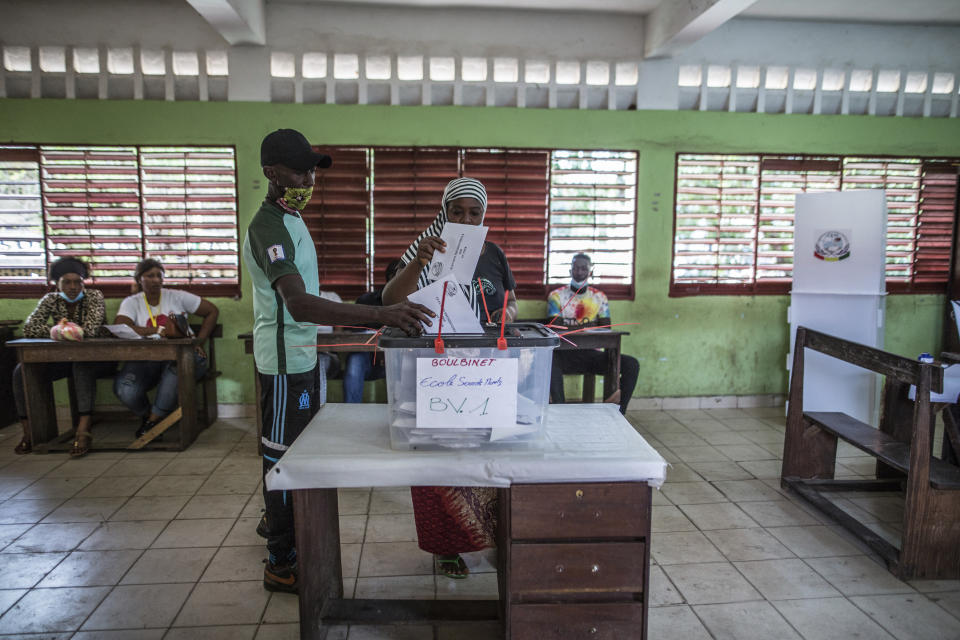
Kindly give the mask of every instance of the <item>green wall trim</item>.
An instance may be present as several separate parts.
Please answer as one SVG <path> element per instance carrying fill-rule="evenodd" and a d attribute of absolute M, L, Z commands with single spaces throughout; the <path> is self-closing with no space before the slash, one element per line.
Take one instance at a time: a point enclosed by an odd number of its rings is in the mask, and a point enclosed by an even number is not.
<path fill-rule="evenodd" d="M 787 296 L 712 296 L 669 298 L 668 291 L 671 258 L 674 160 L 677 152 L 742 153 L 872 154 L 960 157 L 960 119 L 756 114 L 679 111 L 612 111 L 450 107 L 406 107 L 256 103 L 0 99 L 0 141 L 7 143 L 168 144 L 235 145 L 238 156 L 238 187 L 241 239 L 266 187 L 259 166 L 259 143 L 263 135 L 280 126 L 300 129 L 315 144 L 328 144 L 613 149 L 639 151 L 636 299 L 611 303 L 614 322 L 635 322 L 623 348 L 640 359 L 641 369 L 636 396 L 741 395 L 785 392 L 787 383 L 786 356 L 788 351 Z M 887 298 L 886 349 L 906 356 L 939 351 L 945 301 L 942 295 L 895 295 Z M 234 337 L 252 326 L 249 287 L 245 278 L 241 299 L 218 299 L 225 336 L 218 344 L 219 398 L 224 403 L 253 402 L 252 361 Z M 0 318 L 24 318 L 35 305 L 31 300 L 1 300 Z M 543 301 L 521 301 L 521 316 L 544 315 Z M 119 301 L 110 300 L 107 313 L 112 316 Z"/>

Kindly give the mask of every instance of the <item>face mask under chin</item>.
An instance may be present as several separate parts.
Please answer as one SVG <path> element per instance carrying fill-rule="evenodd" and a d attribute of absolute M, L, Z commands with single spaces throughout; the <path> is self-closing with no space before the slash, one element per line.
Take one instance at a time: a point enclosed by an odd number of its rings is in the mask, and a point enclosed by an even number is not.
<path fill-rule="evenodd" d="M 282 199 L 283 203 L 290 208 L 298 211 L 302 211 L 310 200 L 313 193 L 313 187 L 298 188 L 292 187 L 286 187 Z"/>
<path fill-rule="evenodd" d="M 64 300 L 69 303 L 76 303 L 84 297 L 84 292 L 82 289 L 77 295 L 77 296 L 71 299 L 62 291 L 59 292 L 59 296 Z"/>
<path fill-rule="evenodd" d="M 570 285 L 572 289 L 577 290 L 584 288 L 588 281 L 587 279 L 582 281 L 578 281 L 571 279 Z"/>

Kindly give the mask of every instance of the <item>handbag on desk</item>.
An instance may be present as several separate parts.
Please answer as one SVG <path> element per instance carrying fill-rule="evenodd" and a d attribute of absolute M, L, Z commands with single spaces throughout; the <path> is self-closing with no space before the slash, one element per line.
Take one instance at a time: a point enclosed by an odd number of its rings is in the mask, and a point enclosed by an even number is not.
<path fill-rule="evenodd" d="M 178 314 L 170 314 L 168 317 L 175 325 L 181 334 L 186 337 L 192 337 L 194 334 L 189 324 L 188 314 L 184 313 Z"/>

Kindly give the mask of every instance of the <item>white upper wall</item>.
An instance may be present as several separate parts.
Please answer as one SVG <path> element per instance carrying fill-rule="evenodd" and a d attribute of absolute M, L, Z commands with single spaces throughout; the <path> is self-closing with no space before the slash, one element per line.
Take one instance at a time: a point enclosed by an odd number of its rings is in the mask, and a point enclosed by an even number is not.
<path fill-rule="evenodd" d="M 960 26 L 930 26 L 809 22 L 741 18 L 732 20 L 676 56 L 678 62 L 727 64 L 737 62 L 814 67 L 842 67 L 846 65 L 869 69 L 875 67 L 897 69 L 902 68 L 925 70 L 932 68 L 953 71 L 960 70 Z"/>
<path fill-rule="evenodd" d="M 266 46 L 232 46 L 185 0 L 4 0 L 0 47 L 30 47 L 33 61 L 31 69 L 0 67 L 0 96 L 239 100 L 363 104 L 418 104 L 608 109 L 698 109 L 800 113 L 866 113 L 957 117 L 960 75 L 960 25 L 932 26 L 745 18 L 734 18 L 670 58 L 643 60 L 645 17 L 639 13 L 579 12 L 554 10 L 382 5 L 359 2 L 347 3 L 272 1 L 266 3 Z M 758 91 L 735 94 L 728 85 L 696 81 L 677 88 L 681 67 L 709 65 L 863 70 L 875 74 L 868 88 L 849 91 L 874 92 L 881 74 L 918 72 L 941 79 L 920 103 L 913 97 L 845 97 L 773 95 L 769 100 Z M 38 70 L 38 48 L 43 46 L 78 47 L 99 48 L 99 72 Z M 107 69 L 108 49 L 136 47 L 147 50 L 165 50 L 166 71 L 133 70 L 132 83 Z M 177 52 L 205 52 L 227 52 L 230 76 L 208 80 L 202 63 L 196 80 L 173 74 Z M 431 57 L 487 59 L 490 72 L 480 80 L 465 78 L 430 78 L 426 70 Z M 425 77 L 412 79 L 397 75 L 398 56 L 423 56 Z M 300 53 L 326 53 L 326 76 L 302 74 Z M 364 64 L 368 56 L 387 56 L 393 67 L 388 77 L 366 77 Z M 334 54 L 351 54 L 356 75 L 332 75 Z M 553 75 L 531 80 L 524 72 L 527 61 L 547 62 Z M 510 80 L 494 77 L 494 58 L 505 58 L 514 70 Z M 286 58 L 291 72 L 271 74 L 271 54 Z M 581 62 L 579 80 L 561 80 L 558 62 L 567 69 Z M 761 0 L 753 6 L 772 11 L 784 3 L 778 0 Z M 598 65 L 602 68 L 599 81 L 589 79 Z M 902 81 L 892 91 L 905 91 Z"/>
<path fill-rule="evenodd" d="M 488 10 L 465 8 L 426 8 L 355 4 L 304 4 L 273 2 L 267 4 L 267 43 L 275 50 L 295 52 L 313 51 L 413 55 L 515 56 L 519 58 L 641 60 L 643 52 L 643 16 L 626 14 Z M 741 18 L 730 21 L 675 57 L 678 62 L 754 63 L 820 67 L 838 65 L 958 69 L 960 62 L 960 26 L 916 26 L 814 22 Z M 167 47 L 187 50 L 226 49 L 229 45 L 185 0 L 100 0 L 78 4 L 75 0 L 5 0 L 0 42 L 4 45 L 142 46 L 146 48 Z"/>
<path fill-rule="evenodd" d="M 594 57 L 605 59 L 639 59 L 642 55 L 643 16 L 627 15 L 469 9 L 429 9 L 367 5 L 336 5 L 272 3 L 267 5 L 267 45 L 282 51 L 340 51 L 356 53 L 507 55 L 575 59 Z M 183 0 L 102 0 L 80 3 L 70 0 L 5 0 L 4 20 L 0 22 L 0 43 L 7 45 L 98 45 L 159 47 L 166 46 L 179 49 L 222 49 L 228 46 L 222 37 Z M 50 16 L 70 16 L 52 22 Z"/>
<path fill-rule="evenodd" d="M 643 17 L 634 15 L 625 15 L 488 10 L 466 8 L 442 9 L 365 5 L 305 5 L 278 3 L 268 5 L 268 42 L 283 50 L 294 51 L 334 50 L 355 53 L 418 55 L 508 56 L 573 59 L 593 57 L 604 59 L 637 59 L 642 56 Z"/>
<path fill-rule="evenodd" d="M 0 22 L 0 41 L 5 45 L 133 46 L 138 44 L 146 48 L 170 47 L 175 49 L 192 50 L 211 48 L 224 48 L 226 44 L 222 37 L 183 0 L 99 0 L 84 2 L 72 0 L 5 0 L 2 4 L 3 18 Z"/>

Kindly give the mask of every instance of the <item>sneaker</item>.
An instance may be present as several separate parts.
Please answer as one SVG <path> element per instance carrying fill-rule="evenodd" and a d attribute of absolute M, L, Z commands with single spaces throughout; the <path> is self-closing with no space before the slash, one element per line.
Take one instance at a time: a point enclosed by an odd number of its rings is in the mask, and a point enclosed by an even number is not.
<path fill-rule="evenodd" d="M 292 593 L 298 593 L 297 563 L 289 564 L 274 564 L 268 560 L 265 564 L 263 582 L 264 588 L 270 591 Z"/>
<path fill-rule="evenodd" d="M 150 421 L 146 416 L 142 420 L 141 425 L 136 432 L 135 436 L 138 438 L 142 437 L 144 434 L 154 427 L 158 423 Z M 163 434 L 160 434 L 151 441 L 156 442 L 161 442 L 163 438 Z"/>

